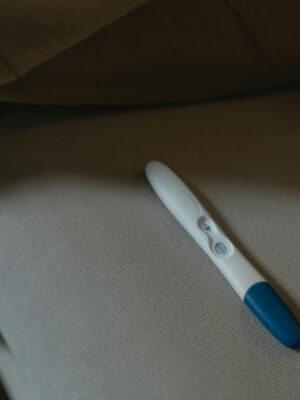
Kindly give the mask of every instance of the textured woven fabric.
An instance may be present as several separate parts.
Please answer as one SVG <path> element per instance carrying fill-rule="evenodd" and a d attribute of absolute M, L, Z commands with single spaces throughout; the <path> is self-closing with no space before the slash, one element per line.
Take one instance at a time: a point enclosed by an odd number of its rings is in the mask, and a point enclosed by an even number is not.
<path fill-rule="evenodd" d="M 11 351 L 11 350 L 1 343 L 0 350 L 0 370 L 5 382 L 5 392 L 1 384 L 0 391 L 0 400 L 8 400 L 8 392 L 9 394 L 9 399 L 35 400 L 39 397 L 34 396 L 34 388 L 28 382 L 22 368 L 20 367 L 16 358 Z"/>
<path fill-rule="evenodd" d="M 283 1 L 279 0 L 196 0 L 103 0 L 41 1 L 33 0 L 22 3 L 22 7 L 18 7 L 15 0 L 2 0 L 0 18 L 0 82 L 8 82 L 9 77 L 1 71 L 1 54 L 15 72 L 14 80 L 0 87 L 0 100 L 4 101 L 43 104 L 86 104 L 117 105 L 154 103 L 196 100 L 300 82 L 300 4 L 298 0 Z"/>
<path fill-rule="evenodd" d="M 300 354 L 282 346 L 257 322 L 209 260 L 158 200 L 143 176 L 144 164 L 153 158 L 164 161 L 177 171 L 194 189 L 226 227 L 260 270 L 267 276 L 299 316 L 300 288 L 300 182 L 299 177 L 300 143 L 300 92 L 291 92 L 256 98 L 194 106 L 102 114 L 89 111 L 24 111 L 1 120 L 0 154 L 0 329 L 6 344 L 37 400 L 267 400 L 298 400 L 300 396 Z M 17 374 L 9 373 L 0 361 L 2 378 L 8 383 Z M 12 400 L 24 400 L 16 395 Z"/>
<path fill-rule="evenodd" d="M 144 0 L 84 0 L 71 0 L 67 3 L 54 0 L 41 2 L 34 0 L 24 2 L 17 0 L 2 0 L 1 4 L 0 25 L 0 85 L 16 79 L 36 66 L 60 53 L 66 49 L 83 40 L 141 4 Z"/>
<path fill-rule="evenodd" d="M 3 400 L 8 400 L 8 398 L 6 392 L 5 392 L 3 387 L 0 383 L 0 399 Z"/>

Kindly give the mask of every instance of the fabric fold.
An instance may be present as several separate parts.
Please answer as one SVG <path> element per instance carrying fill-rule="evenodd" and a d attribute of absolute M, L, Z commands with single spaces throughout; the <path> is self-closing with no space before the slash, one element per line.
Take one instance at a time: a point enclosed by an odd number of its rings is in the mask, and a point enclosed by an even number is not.
<path fill-rule="evenodd" d="M 0 85 L 10 82 L 38 65 L 88 37 L 145 2 L 147 0 L 85 0 L 73 0 L 66 2 L 56 0 L 46 1 L 32 0 L 28 2 L 21 2 L 17 0 L 3 0 L 1 4 L 0 17 Z"/>

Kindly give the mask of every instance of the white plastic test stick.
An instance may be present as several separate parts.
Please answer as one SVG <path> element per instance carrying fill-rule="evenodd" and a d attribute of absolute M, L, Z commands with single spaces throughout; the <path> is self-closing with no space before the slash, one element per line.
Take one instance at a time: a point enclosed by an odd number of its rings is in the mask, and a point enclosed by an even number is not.
<path fill-rule="evenodd" d="M 170 168 L 158 161 L 150 161 L 146 167 L 146 176 L 157 195 L 173 215 L 201 247 L 225 277 L 239 296 L 272 334 L 284 344 L 292 348 L 300 346 L 300 330 L 299 323 L 283 301 L 265 279 L 244 256 L 215 222 L 208 212 L 187 186 Z"/>

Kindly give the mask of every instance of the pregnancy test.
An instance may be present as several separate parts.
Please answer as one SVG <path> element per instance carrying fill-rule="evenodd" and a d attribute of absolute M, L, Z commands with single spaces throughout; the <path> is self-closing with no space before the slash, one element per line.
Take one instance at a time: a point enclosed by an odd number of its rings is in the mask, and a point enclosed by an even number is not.
<path fill-rule="evenodd" d="M 300 347 L 300 324 L 287 306 L 272 287 L 265 279 L 244 256 L 220 228 L 204 207 L 187 186 L 172 170 L 162 163 L 157 161 L 150 161 L 145 168 L 146 176 L 157 195 L 173 215 L 200 246 L 225 277 L 242 300 L 267 329 L 282 343 L 291 348 Z"/>

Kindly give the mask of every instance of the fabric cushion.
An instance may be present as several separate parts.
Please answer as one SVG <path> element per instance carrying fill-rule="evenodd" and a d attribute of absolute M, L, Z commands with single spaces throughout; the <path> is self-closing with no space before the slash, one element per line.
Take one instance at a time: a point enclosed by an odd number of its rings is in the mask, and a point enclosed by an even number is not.
<path fill-rule="evenodd" d="M 11 391 L 26 385 L 38 400 L 118 400 L 189 399 L 298 400 L 300 396 L 299 353 L 284 347 L 271 336 L 250 313 L 214 266 L 159 201 L 144 178 L 143 169 L 147 160 L 156 159 L 166 162 L 186 180 L 261 272 L 265 274 L 299 317 L 300 293 L 300 247 L 299 114 L 300 92 L 291 92 L 256 98 L 192 106 L 104 113 L 88 110 L 48 110 L 24 109 L 1 121 L 0 153 L 0 329 L 6 344 L 5 354 L 15 358 L 7 369 L 0 351 L 0 370 L 4 381 Z M 14 393 L 12 400 L 23 400 L 27 396 Z"/>
<path fill-rule="evenodd" d="M 24 2 L 21 7 L 17 1 L 3 2 L 0 18 L 0 42 L 3 63 L 0 67 L 0 85 L 0 100 L 41 104 L 81 104 L 120 105 L 188 101 L 228 95 L 299 82 L 300 72 L 300 29 L 300 4 L 297 0 L 281 1 L 240 0 L 228 1 L 161 0 L 93 1 L 88 0 L 67 2 Z"/>

